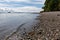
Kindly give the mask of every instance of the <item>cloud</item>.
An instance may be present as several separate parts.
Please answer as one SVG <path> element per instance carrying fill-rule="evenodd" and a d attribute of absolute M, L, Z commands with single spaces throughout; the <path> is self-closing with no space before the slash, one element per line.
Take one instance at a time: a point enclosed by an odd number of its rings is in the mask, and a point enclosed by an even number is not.
<path fill-rule="evenodd" d="M 19 4 L 0 4 L 0 7 L 21 7 L 25 5 Z"/>
<path fill-rule="evenodd" d="M 4 4 L 0 3 L 0 7 L 10 7 L 15 5 Z"/>
<path fill-rule="evenodd" d="M 43 5 L 45 1 L 46 0 L 0 0 L 0 9 L 6 10 L 7 9 L 17 11 L 19 11 L 24 12 L 22 11 L 27 12 L 35 12 L 33 11 L 38 12 L 42 10 L 41 8 Z"/>
<path fill-rule="evenodd" d="M 29 1 L 29 3 L 36 4 L 44 4 L 45 0 L 32 0 L 34 1 Z"/>
<path fill-rule="evenodd" d="M 34 4 L 44 4 L 45 0 L 0 0 L 0 2 L 24 2 Z"/>
<path fill-rule="evenodd" d="M 17 2 L 25 2 L 29 0 L 0 0 L 0 2 L 12 2 L 10 1 Z"/>
<path fill-rule="evenodd" d="M 24 12 L 39 12 L 43 10 L 40 8 L 30 6 L 26 6 L 24 7 L 16 8 L 17 10 L 13 9 L 16 11 L 19 10 L 19 11 Z"/>
<path fill-rule="evenodd" d="M 0 7 L 2 8 L 0 9 L 7 10 L 14 10 L 16 12 L 39 12 L 43 10 L 43 9 L 35 7 L 29 6 L 24 6 L 24 7 L 12 8 L 3 7 L 5 8 Z"/>

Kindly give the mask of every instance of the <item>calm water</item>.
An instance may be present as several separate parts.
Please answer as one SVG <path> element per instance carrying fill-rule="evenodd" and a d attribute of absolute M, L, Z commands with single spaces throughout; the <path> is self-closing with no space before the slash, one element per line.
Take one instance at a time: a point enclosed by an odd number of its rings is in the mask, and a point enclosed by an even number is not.
<path fill-rule="evenodd" d="M 22 26 L 22 31 L 24 27 L 25 29 L 26 27 L 26 31 L 32 28 L 30 27 L 38 21 L 34 19 L 38 16 L 40 15 L 38 14 L 26 13 L 1 13 L 0 16 L 0 40 L 3 40 L 6 36 L 7 35 L 8 35 L 17 29 L 20 25 L 25 23 L 26 24 Z"/>

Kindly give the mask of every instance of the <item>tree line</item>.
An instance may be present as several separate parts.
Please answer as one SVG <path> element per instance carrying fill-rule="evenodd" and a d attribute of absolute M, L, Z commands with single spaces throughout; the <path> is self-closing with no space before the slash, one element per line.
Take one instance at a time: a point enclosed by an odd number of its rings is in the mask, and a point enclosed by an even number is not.
<path fill-rule="evenodd" d="M 43 8 L 45 12 L 50 11 L 60 11 L 60 0 L 46 0 L 44 4 L 44 7 Z"/>

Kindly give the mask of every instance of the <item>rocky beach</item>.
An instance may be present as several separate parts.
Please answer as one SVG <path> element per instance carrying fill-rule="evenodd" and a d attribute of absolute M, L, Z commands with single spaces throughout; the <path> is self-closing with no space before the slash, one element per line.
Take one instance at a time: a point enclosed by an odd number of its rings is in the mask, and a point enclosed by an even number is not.
<path fill-rule="evenodd" d="M 60 12 L 56 11 L 57 12 L 47 12 L 41 13 L 40 20 L 40 29 L 39 27 L 40 33 L 41 34 L 37 36 L 39 36 L 37 40 L 39 39 L 40 40 L 60 40 Z M 38 31 L 38 32 L 39 32 L 39 31 Z"/>

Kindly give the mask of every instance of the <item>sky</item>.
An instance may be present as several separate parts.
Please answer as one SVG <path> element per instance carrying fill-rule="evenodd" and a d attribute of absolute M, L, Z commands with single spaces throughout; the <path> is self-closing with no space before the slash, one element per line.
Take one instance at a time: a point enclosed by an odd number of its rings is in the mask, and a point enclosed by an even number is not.
<path fill-rule="evenodd" d="M 41 8 L 45 5 L 44 4 L 45 0 L 0 0 L 0 9 L 7 10 L 13 10 L 17 12 L 38 12 L 44 9 Z"/>

